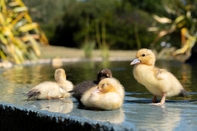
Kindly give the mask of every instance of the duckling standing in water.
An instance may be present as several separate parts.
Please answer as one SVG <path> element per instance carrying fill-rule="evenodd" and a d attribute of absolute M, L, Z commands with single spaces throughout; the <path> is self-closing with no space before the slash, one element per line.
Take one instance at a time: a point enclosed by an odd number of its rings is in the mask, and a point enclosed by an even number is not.
<path fill-rule="evenodd" d="M 122 106 L 124 98 L 124 88 L 117 79 L 113 78 L 105 78 L 99 82 L 98 86 L 96 86 L 92 88 L 85 92 L 82 96 L 81 101 L 85 107 L 92 109 L 105 110 L 112 110 L 120 108 Z"/>
<path fill-rule="evenodd" d="M 134 65 L 133 74 L 135 79 L 140 83 L 146 87 L 154 96 L 152 100 L 152 101 L 154 104 L 155 105 L 163 105 L 165 102 L 166 97 L 176 96 L 177 95 L 186 96 L 186 93 L 183 87 L 180 83 L 175 76 L 166 70 L 155 67 L 155 62 L 156 60 L 155 55 L 151 50 L 147 49 L 141 49 L 137 52 L 136 57 L 130 64 L 130 65 Z M 156 96 L 160 96 L 162 97 L 160 102 L 159 103 L 155 103 L 156 101 Z"/>
<path fill-rule="evenodd" d="M 81 103 L 82 105 L 81 101 L 81 97 L 84 93 L 85 92 L 89 89 L 97 85 L 100 81 L 101 80 L 105 78 L 109 78 L 112 77 L 112 73 L 110 69 L 104 69 L 100 70 L 97 74 L 97 80 L 89 81 L 85 81 L 78 84 L 73 87 L 75 88 L 71 91 L 69 91 L 73 94 L 71 95 L 76 98 L 80 105 Z"/>
<path fill-rule="evenodd" d="M 39 84 L 32 88 L 26 95 L 28 98 L 29 99 L 53 99 L 66 98 L 70 97 L 71 94 L 68 92 L 71 91 L 73 89 L 73 85 L 71 81 L 66 80 L 66 75 L 64 69 L 60 68 L 55 70 L 55 75 L 54 73 L 55 80 L 56 82 L 51 81 L 47 81 Z"/>

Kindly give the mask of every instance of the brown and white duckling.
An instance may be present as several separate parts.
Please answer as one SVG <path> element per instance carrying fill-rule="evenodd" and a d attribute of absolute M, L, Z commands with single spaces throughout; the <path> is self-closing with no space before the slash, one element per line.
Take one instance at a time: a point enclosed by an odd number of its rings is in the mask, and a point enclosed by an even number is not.
<path fill-rule="evenodd" d="M 105 78 L 99 82 L 98 86 L 91 88 L 82 95 L 81 101 L 84 106 L 91 109 L 104 110 L 112 110 L 120 108 L 122 106 L 124 99 L 124 88 L 118 80 L 114 78 Z"/>
<path fill-rule="evenodd" d="M 135 79 L 140 83 L 146 87 L 154 96 L 152 101 L 154 104 L 155 105 L 163 105 L 165 102 L 166 97 L 176 96 L 177 95 L 186 96 L 186 93 L 182 85 L 181 84 L 173 74 L 164 69 L 162 69 L 155 67 L 155 62 L 156 60 L 155 55 L 151 50 L 147 49 L 141 49 L 137 52 L 136 57 L 130 64 L 130 65 L 134 65 L 133 74 Z M 156 101 L 156 96 L 161 96 L 162 98 L 160 102 L 159 103 L 155 103 Z"/>
<path fill-rule="evenodd" d="M 28 98 L 29 99 L 53 99 L 66 98 L 70 97 L 71 94 L 68 92 L 71 91 L 73 89 L 73 85 L 71 81 L 67 80 L 66 79 L 66 75 L 64 69 L 60 68 L 58 69 L 56 69 L 54 74 L 55 80 L 57 82 L 49 81 L 43 82 L 37 85 L 30 90 L 26 95 Z"/>
<path fill-rule="evenodd" d="M 76 98 L 80 105 L 81 103 L 82 105 L 81 101 L 81 97 L 84 93 L 85 92 L 89 89 L 97 85 L 98 85 L 98 84 L 102 79 L 112 77 L 112 73 L 110 69 L 104 69 L 100 70 L 97 74 L 97 79 L 95 80 L 84 81 L 75 85 L 73 90 L 69 92 L 73 93 L 72 94 L 72 96 Z"/>

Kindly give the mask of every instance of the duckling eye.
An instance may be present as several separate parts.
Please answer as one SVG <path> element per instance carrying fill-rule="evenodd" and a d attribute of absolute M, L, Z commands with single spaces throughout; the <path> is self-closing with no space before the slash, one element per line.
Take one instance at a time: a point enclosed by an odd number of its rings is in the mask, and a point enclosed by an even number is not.
<path fill-rule="evenodd" d="M 145 57 L 147 55 L 143 54 L 142 53 L 142 57 Z"/>
<path fill-rule="evenodd" d="M 103 88 L 108 84 L 102 84 L 101 88 L 102 87 Z"/>
<path fill-rule="evenodd" d="M 100 76 L 105 77 L 109 77 L 109 75 L 107 74 L 103 74 Z"/>

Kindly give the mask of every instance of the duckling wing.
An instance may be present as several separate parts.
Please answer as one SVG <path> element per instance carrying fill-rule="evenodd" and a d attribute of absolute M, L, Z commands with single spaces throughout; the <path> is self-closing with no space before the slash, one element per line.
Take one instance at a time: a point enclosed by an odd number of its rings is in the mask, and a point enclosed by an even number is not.
<path fill-rule="evenodd" d="M 169 75 L 169 72 L 167 70 L 158 68 L 154 68 L 154 74 L 156 79 L 160 80 L 165 79 L 167 72 Z"/>
<path fill-rule="evenodd" d="M 177 95 L 182 96 L 186 96 L 186 92 L 181 84 L 177 78 L 170 72 L 164 69 L 155 68 L 154 70 L 155 76 L 159 83 L 159 88 L 163 91 L 161 92 L 166 92 L 167 94 L 167 96 L 172 96 Z"/>

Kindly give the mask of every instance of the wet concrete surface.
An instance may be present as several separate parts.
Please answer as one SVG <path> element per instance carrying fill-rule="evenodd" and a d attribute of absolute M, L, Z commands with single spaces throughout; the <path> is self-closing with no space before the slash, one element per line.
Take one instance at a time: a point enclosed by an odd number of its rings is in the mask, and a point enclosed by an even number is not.
<path fill-rule="evenodd" d="M 74 98 L 63 99 L 59 100 L 50 100 L 28 101 L 24 100 L 20 101 L 17 99 L 11 101 L 1 100 L 0 106 L 1 118 L 0 126 L 2 130 L 63 130 L 84 130 L 86 131 L 91 130 L 112 131 L 121 131 L 144 130 L 142 131 L 151 130 L 161 130 L 165 131 L 175 130 L 179 131 L 182 130 L 186 130 L 193 131 L 197 129 L 197 101 L 182 101 L 182 100 L 174 102 L 169 100 L 165 105 L 161 106 L 154 106 L 149 104 L 150 100 L 144 99 L 138 99 L 130 97 L 125 97 L 125 101 L 123 107 L 117 110 L 109 111 L 102 111 L 86 110 L 78 108 L 78 104 Z"/>

